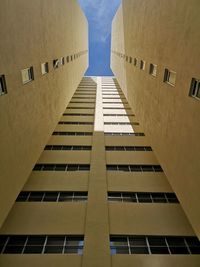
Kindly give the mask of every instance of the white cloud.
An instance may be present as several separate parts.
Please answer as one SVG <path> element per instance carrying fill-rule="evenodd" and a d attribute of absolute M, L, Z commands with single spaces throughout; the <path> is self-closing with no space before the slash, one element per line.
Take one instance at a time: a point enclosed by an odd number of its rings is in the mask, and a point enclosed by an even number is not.
<path fill-rule="evenodd" d="M 107 39 L 111 31 L 111 22 L 114 14 L 121 1 L 122 0 L 79 0 L 79 2 L 82 8 L 86 14 L 88 18 L 89 22 L 93 23 L 93 28 L 95 28 L 94 35 L 93 37 L 94 41 L 106 42 Z"/>

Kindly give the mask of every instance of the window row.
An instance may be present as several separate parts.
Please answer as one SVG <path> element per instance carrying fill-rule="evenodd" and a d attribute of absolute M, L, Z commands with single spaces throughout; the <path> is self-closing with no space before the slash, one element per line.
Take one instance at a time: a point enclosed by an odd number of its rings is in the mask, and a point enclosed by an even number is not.
<path fill-rule="evenodd" d="M 128 102 L 119 102 L 121 101 L 117 102 L 113 102 L 115 101 L 111 102 L 106 102 L 104 101 L 101 103 L 106 104 L 128 104 Z"/>
<path fill-rule="evenodd" d="M 104 132 L 104 135 L 109 136 L 145 136 L 145 134 L 143 133 L 137 132 L 131 133 L 123 132 L 125 133 L 121 132 Z"/>
<path fill-rule="evenodd" d="M 86 146 L 70 145 L 71 146 L 67 145 L 49 145 L 45 146 L 44 150 L 91 150 L 92 148 L 92 146 Z"/>
<path fill-rule="evenodd" d="M 62 132 L 56 131 L 51 135 L 55 135 L 68 136 L 92 136 L 93 134 L 93 132 Z"/>
<path fill-rule="evenodd" d="M 71 192 L 59 191 L 61 192 L 55 191 L 35 191 L 31 192 L 25 191 L 21 191 L 16 200 L 18 202 L 71 202 L 86 201 L 87 199 L 87 192 Z"/>
<path fill-rule="evenodd" d="M 22 83 L 25 84 L 26 84 L 34 80 L 34 70 L 33 66 L 31 66 L 21 70 Z M 4 74 L 0 74 L 0 95 L 3 95 L 7 93 L 7 88 L 5 75 Z M 61 66 L 65 64 L 65 58 L 63 57 L 59 58 L 61 59 L 55 59 L 52 61 L 52 65 L 54 69 L 58 68 L 60 64 Z M 67 57 L 66 56 L 66 62 L 72 61 L 84 54 L 88 52 L 87 51 L 83 51 Z M 44 75 L 48 73 L 49 73 L 49 63 L 47 62 L 41 64 L 41 74 Z"/>
<path fill-rule="evenodd" d="M 197 237 L 193 236 L 185 236 L 187 237 L 179 236 L 140 236 L 135 235 L 131 236 L 110 236 L 110 244 L 111 254 L 200 254 L 200 242 Z"/>
<path fill-rule="evenodd" d="M 104 125 L 139 125 L 139 123 L 137 122 L 104 122 Z"/>
<path fill-rule="evenodd" d="M 70 103 L 68 104 L 74 103 L 78 104 L 76 103 L 81 104 L 87 104 L 85 103 L 89 104 L 93 104 L 96 102 L 94 101 L 70 101 Z"/>
<path fill-rule="evenodd" d="M 89 96 L 84 97 L 80 96 L 82 97 L 77 96 L 73 96 L 72 99 L 96 99 L 96 97 L 87 97 Z"/>
<path fill-rule="evenodd" d="M 191 79 L 191 80 L 189 92 L 189 96 L 193 97 L 196 99 L 200 100 L 200 79 L 194 78 Z M 133 65 L 140 68 L 141 70 L 145 70 L 146 64 L 147 63 L 143 60 L 139 60 L 138 58 L 134 58 L 132 61 L 132 57 L 127 56 L 121 53 L 115 51 L 111 51 L 115 54 L 124 59 L 126 59 L 127 62 L 132 63 L 133 61 Z M 166 68 L 164 69 L 163 80 L 164 82 L 172 86 L 175 86 L 176 80 L 176 72 L 173 70 Z M 149 74 L 155 77 L 157 76 L 157 67 L 159 67 L 155 64 L 151 63 L 149 65 L 149 71 L 148 69 Z"/>
<path fill-rule="evenodd" d="M 125 110 L 131 110 L 131 108 L 127 107 L 103 107 L 103 109 L 113 109 L 116 110 L 114 109 Z"/>
<path fill-rule="evenodd" d="M 84 236 L 80 235 L 68 235 L 70 236 L 62 235 L 0 235 L 0 253 L 3 254 L 58 254 L 56 253 L 63 254 L 79 254 L 79 255 L 83 254 Z"/>
<path fill-rule="evenodd" d="M 67 109 L 87 109 L 85 110 L 89 109 L 93 109 L 94 111 L 94 107 L 78 107 L 80 106 L 74 107 L 68 106 Z"/>
<path fill-rule="evenodd" d="M 152 148 L 149 146 L 106 146 L 105 149 L 106 147 L 106 151 L 152 151 Z"/>
<path fill-rule="evenodd" d="M 78 92 L 81 90 L 77 90 L 74 94 L 74 96 L 79 95 L 92 95 L 96 96 L 96 93 L 91 93 L 90 92 L 86 93 L 88 92 L 84 93 Z"/>
<path fill-rule="evenodd" d="M 58 122 L 58 124 L 62 124 L 75 125 L 92 125 L 95 123 L 91 122 L 79 122 L 65 121 L 62 121 Z"/>
<path fill-rule="evenodd" d="M 88 164 L 36 164 L 34 168 L 33 167 L 33 171 L 89 171 L 90 169 L 90 165 Z"/>
<path fill-rule="evenodd" d="M 88 113 L 64 113 L 63 116 L 94 116 L 94 114 Z"/>
<path fill-rule="evenodd" d="M 126 100 L 126 98 L 124 97 L 103 97 L 103 99 L 108 99 L 121 100 Z M 124 102 L 123 101 L 123 103 L 124 103 Z"/>
<path fill-rule="evenodd" d="M 103 116 L 106 116 L 104 117 L 108 116 L 115 117 L 113 116 L 120 117 L 132 117 L 136 115 L 133 114 L 103 114 Z"/>
<path fill-rule="evenodd" d="M 142 165 L 136 164 L 138 165 L 126 165 L 108 164 L 106 167 L 107 171 L 118 171 L 135 172 L 163 172 L 163 171 L 160 165 Z"/>
<path fill-rule="evenodd" d="M 179 203 L 179 202 L 175 194 L 173 193 L 160 193 L 138 192 L 108 192 L 108 199 L 109 201 L 120 202 L 127 202 L 146 203 Z"/>

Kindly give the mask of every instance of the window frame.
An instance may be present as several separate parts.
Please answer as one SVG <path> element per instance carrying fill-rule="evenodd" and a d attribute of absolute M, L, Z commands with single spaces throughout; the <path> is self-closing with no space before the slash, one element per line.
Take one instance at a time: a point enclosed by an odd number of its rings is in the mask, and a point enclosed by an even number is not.
<path fill-rule="evenodd" d="M 164 75 L 164 81 L 165 83 L 170 85 L 174 87 L 176 83 L 176 75 L 177 73 L 175 71 L 165 68 Z M 175 76 L 174 82 L 171 82 L 170 79 L 170 74 L 174 74 Z"/>
<path fill-rule="evenodd" d="M 7 88 L 5 76 L 4 74 L 0 74 L 0 96 L 3 95 L 7 94 Z"/>
<path fill-rule="evenodd" d="M 149 74 L 154 77 L 158 76 L 157 75 L 157 65 L 152 63 L 150 63 L 149 68 Z M 155 72 L 154 74 L 154 70 L 156 70 Z"/>
<path fill-rule="evenodd" d="M 21 70 L 22 80 L 23 85 L 24 85 L 34 80 L 34 75 L 33 66 L 26 68 Z M 26 71 L 27 73 L 27 75 L 29 79 L 26 79 L 26 81 L 23 77 L 23 73 L 24 75 Z"/>
<path fill-rule="evenodd" d="M 45 63 L 41 63 L 41 71 L 42 75 L 44 75 L 48 73 L 49 73 L 49 67 L 48 62 L 43 62 Z"/>
<path fill-rule="evenodd" d="M 192 78 L 190 88 L 189 96 L 193 97 L 195 99 L 200 100 L 200 95 L 198 98 L 197 94 L 198 96 L 198 92 L 200 92 L 200 79 Z M 196 85 L 195 87 L 193 86 Z"/>

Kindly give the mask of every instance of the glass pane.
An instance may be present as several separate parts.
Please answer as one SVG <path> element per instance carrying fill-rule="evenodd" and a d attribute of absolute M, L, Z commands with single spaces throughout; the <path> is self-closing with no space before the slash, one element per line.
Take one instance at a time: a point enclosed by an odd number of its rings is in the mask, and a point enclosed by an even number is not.
<path fill-rule="evenodd" d="M 48 246 L 52 245 L 57 246 L 62 246 L 64 245 L 65 237 L 63 236 L 50 236 L 47 238 L 47 242 L 46 245 Z"/>
<path fill-rule="evenodd" d="M 43 246 L 39 246 L 35 245 L 33 246 L 26 246 L 24 252 L 22 253 L 27 254 L 41 254 L 43 250 Z"/>
<path fill-rule="evenodd" d="M 146 238 L 145 237 L 141 237 L 135 236 L 136 237 L 132 236 L 134 237 L 129 237 L 129 241 L 131 246 L 147 246 L 146 242 Z"/>

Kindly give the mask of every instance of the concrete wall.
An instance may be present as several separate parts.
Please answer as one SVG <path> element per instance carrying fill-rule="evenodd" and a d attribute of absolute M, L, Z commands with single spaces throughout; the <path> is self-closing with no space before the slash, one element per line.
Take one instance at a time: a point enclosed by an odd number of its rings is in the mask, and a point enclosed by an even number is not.
<path fill-rule="evenodd" d="M 163 266 L 167 267 L 176 266 L 188 266 L 195 267 L 199 266 L 200 255 L 111 255 L 109 240 L 109 235 L 176 235 L 184 236 L 195 234 L 185 215 L 180 204 L 160 203 L 139 203 L 111 202 L 106 199 L 108 191 L 115 192 L 173 192 L 163 172 L 140 172 L 106 171 L 106 164 L 159 164 L 153 151 L 142 152 L 138 151 L 105 151 L 105 146 L 149 146 L 149 139 L 145 136 L 109 136 L 103 135 L 107 126 L 103 122 L 108 121 L 108 117 L 103 116 L 109 112 L 103 108 L 104 104 L 102 103 L 104 96 L 103 87 L 108 87 L 108 82 L 115 88 L 113 78 L 97 78 L 92 88 L 96 91 L 96 104 L 94 111 L 94 125 L 91 125 L 92 136 L 51 136 L 47 144 L 52 145 L 92 145 L 92 151 L 44 151 L 37 162 L 44 163 L 65 163 L 72 162 L 76 164 L 81 163 L 90 164 L 90 171 L 33 171 L 22 191 L 88 191 L 88 202 L 16 202 L 0 230 L 0 234 L 31 234 L 35 235 L 40 234 L 64 235 L 77 234 L 84 235 L 84 248 L 83 255 L 55 255 L 51 254 L 29 255 L 0 254 L 0 266 L 34 266 L 41 265 L 46 266 L 75 267 L 100 267 L 104 266 L 109 267 L 155 266 Z M 59 125 L 59 131 L 71 131 L 71 125 Z M 120 125 L 120 132 L 130 132 L 130 125 Z M 88 109 L 76 109 L 76 113 L 86 113 Z M 123 110 L 111 109 L 113 115 L 120 113 Z M 80 125 L 74 125 L 77 132 L 83 131 Z M 64 113 L 71 113 L 73 109 L 67 108 Z M 128 118 L 119 117 L 119 122 Z M 136 115 L 133 121 L 139 121 Z M 82 83 L 86 82 L 87 78 L 84 78 Z M 116 125 L 112 125 L 113 132 Z M 77 116 L 70 119 L 74 121 Z M 84 130 L 88 131 L 86 124 Z"/>
<path fill-rule="evenodd" d="M 17 1 L 11 0 L 2 0 L 0 12 L 0 33 L 1 37 L 0 48 L 0 73 L 5 75 L 7 86 L 7 94 L 0 96 L 0 182 L 0 201 L 1 205 L 0 220 L 0 226 L 7 215 L 17 196 L 27 179 L 44 146 L 47 142 L 61 115 L 65 109 L 78 84 L 83 76 L 88 64 L 88 57 L 87 53 L 88 47 L 87 39 L 88 33 L 88 28 L 87 21 L 76 0 L 37 0 L 31 1 L 21 0 Z M 33 65 L 34 73 L 34 81 L 23 85 L 21 75 L 21 70 Z M 65 65 L 61 66 L 57 69 L 53 69 L 53 60 L 65 57 Z M 49 73 L 45 75 L 41 75 L 41 63 L 49 62 Z M 73 61 L 66 63 L 66 57 L 73 55 Z M 78 57 L 74 58 L 76 54 L 82 54 Z"/>
<path fill-rule="evenodd" d="M 199 113 L 200 111 L 200 101 L 189 96 L 190 86 L 192 77 L 200 79 L 199 65 L 200 47 L 199 48 L 200 36 L 199 30 L 200 19 L 198 15 L 200 11 L 200 5 L 198 0 L 187 1 L 171 0 L 167 1 L 147 0 L 124 0 L 113 21 L 112 32 L 112 46 L 111 67 L 127 98 L 131 107 L 138 117 L 139 120 L 172 187 L 176 193 L 187 216 L 192 224 L 196 233 L 200 238 L 200 212 L 199 208 L 200 194 L 200 145 L 198 141 L 200 133 Z M 164 82 L 164 72 L 165 68 L 176 72 L 176 78 L 175 85 L 172 86 Z M 146 61 L 145 69 L 141 70 L 137 64 L 136 68 L 133 63 L 129 63 L 130 57 Z M 157 76 L 155 77 L 149 74 L 149 69 L 150 63 L 157 64 Z M 127 55 L 128 61 L 125 60 Z"/>

